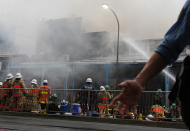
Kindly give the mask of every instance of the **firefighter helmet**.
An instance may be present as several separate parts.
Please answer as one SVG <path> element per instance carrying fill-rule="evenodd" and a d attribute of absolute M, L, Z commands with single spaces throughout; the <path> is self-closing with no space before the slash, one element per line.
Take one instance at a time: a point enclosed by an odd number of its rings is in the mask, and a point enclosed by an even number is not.
<path fill-rule="evenodd" d="M 43 80 L 43 84 L 48 84 L 48 80 Z"/>
<path fill-rule="evenodd" d="M 16 78 L 22 78 L 22 77 L 21 73 L 17 73 L 15 77 Z"/>
<path fill-rule="evenodd" d="M 12 79 L 14 77 L 10 72 L 8 75 L 7 73 L 7 78 L 5 79 L 9 80 L 7 79 Z"/>
<path fill-rule="evenodd" d="M 55 93 L 51 96 L 56 97 L 57 97 L 57 94 Z"/>
<path fill-rule="evenodd" d="M 35 79 L 34 79 L 30 82 L 33 84 L 37 84 L 37 80 Z"/>
<path fill-rule="evenodd" d="M 105 91 L 105 87 L 104 86 L 100 86 L 100 91 Z"/>
<path fill-rule="evenodd" d="M 157 92 L 161 93 L 162 91 L 163 90 L 159 88 L 157 91 Z"/>
<path fill-rule="evenodd" d="M 148 116 L 144 119 L 148 121 L 153 121 L 154 117 L 152 114 L 151 114 L 147 115 Z"/>
<path fill-rule="evenodd" d="M 91 78 L 87 78 L 86 81 L 88 83 L 92 83 L 92 79 Z"/>
<path fill-rule="evenodd" d="M 63 98 L 62 103 L 66 103 L 66 100 L 64 99 Z"/>

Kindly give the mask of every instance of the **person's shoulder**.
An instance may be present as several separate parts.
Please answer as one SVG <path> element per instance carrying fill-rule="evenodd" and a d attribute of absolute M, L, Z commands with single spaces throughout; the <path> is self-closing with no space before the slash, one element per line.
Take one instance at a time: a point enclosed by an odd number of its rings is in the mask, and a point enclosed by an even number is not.
<path fill-rule="evenodd" d="M 24 84 L 24 80 L 20 80 L 20 83 Z"/>
<path fill-rule="evenodd" d="M 43 86 L 42 84 L 39 88 L 41 89 L 45 87 Z"/>
<path fill-rule="evenodd" d="M 110 95 L 110 92 L 106 91 L 106 94 Z"/>
<path fill-rule="evenodd" d="M 188 1 L 186 3 L 190 4 L 190 0 L 186 0 Z"/>
<path fill-rule="evenodd" d="M 189 8 L 190 8 L 190 0 L 187 0 L 183 8 L 183 10 Z"/>
<path fill-rule="evenodd" d="M 40 86 L 38 85 L 36 85 L 35 88 L 40 88 Z"/>

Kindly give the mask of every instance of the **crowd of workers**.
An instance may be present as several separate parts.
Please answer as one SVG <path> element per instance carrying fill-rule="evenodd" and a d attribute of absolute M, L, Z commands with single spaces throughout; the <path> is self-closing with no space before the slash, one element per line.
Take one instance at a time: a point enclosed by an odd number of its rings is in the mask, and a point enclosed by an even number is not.
<path fill-rule="evenodd" d="M 29 88 L 26 88 L 25 84 L 22 77 L 22 73 L 17 73 L 14 77 L 10 72 L 6 77 L 4 82 L 0 82 L 0 111 L 17 111 L 21 112 L 25 111 L 30 112 L 35 112 L 45 114 L 51 110 L 55 112 L 61 112 L 60 106 L 61 104 L 59 103 L 56 95 L 51 93 L 52 91 L 48 84 L 48 80 L 43 80 L 43 85 L 39 86 L 36 79 L 31 80 Z M 109 92 L 108 87 L 100 86 L 100 88 L 96 88 L 93 84 L 92 78 L 87 78 L 85 84 L 81 87 L 79 91 L 75 92 L 75 97 L 71 96 L 75 98 L 73 102 L 69 101 L 68 102 L 72 107 L 72 104 L 79 104 L 78 110 L 75 110 L 77 114 L 84 116 L 98 116 L 101 118 L 110 117 L 112 113 L 112 117 L 126 118 L 119 114 L 117 106 L 110 108 L 109 105 L 113 96 L 113 92 Z M 164 112 L 165 112 L 164 104 L 163 99 L 164 101 L 164 96 L 161 89 L 158 89 L 157 93 L 154 96 L 154 102 L 150 112 L 152 116 L 149 115 L 148 119 L 153 116 L 156 118 L 165 118 Z M 177 107 L 174 103 L 171 108 L 173 115 L 177 116 L 176 113 Z M 138 116 L 137 115 L 130 112 L 128 116 L 131 120 Z M 65 112 L 69 112 L 68 108 Z M 55 101 L 53 102 L 50 101 Z"/>
<path fill-rule="evenodd" d="M 5 81 L 4 82 L 0 82 L 0 110 L 7 111 L 20 111 L 18 112 L 25 111 L 31 111 L 38 112 L 39 110 L 39 104 L 40 106 L 40 111 L 45 114 L 47 112 L 47 108 L 49 96 L 51 96 L 51 91 L 49 85 L 48 87 L 48 82 L 47 80 L 43 80 L 43 85 L 41 86 L 39 86 L 36 79 L 34 79 L 31 81 L 29 90 L 27 90 L 24 82 L 22 79 L 22 75 L 21 73 L 17 73 L 15 77 L 10 73 L 9 73 L 5 79 Z"/>
<path fill-rule="evenodd" d="M 17 73 L 14 78 L 13 74 L 9 73 L 6 77 L 4 82 L 0 82 L 0 110 L 3 111 L 17 111 L 21 112 L 25 111 L 38 112 L 45 114 L 47 113 L 48 109 L 50 109 L 50 98 L 54 98 L 53 97 L 51 89 L 48 84 L 48 80 L 43 80 L 43 85 L 39 87 L 37 80 L 35 79 L 31 80 L 29 89 L 28 87 L 27 89 L 26 86 L 23 80 L 22 75 L 21 73 Z M 101 116 L 102 118 L 105 111 L 108 115 L 108 105 L 110 101 L 111 97 L 110 93 L 106 91 L 105 87 L 103 86 L 100 87 L 99 92 L 98 92 L 94 90 L 98 90 L 93 86 L 91 78 L 87 78 L 86 83 L 81 89 L 80 91 L 76 93 L 77 98 L 75 99 L 78 99 L 77 103 L 80 103 L 81 111 L 82 114 L 87 115 L 91 114 L 93 110 L 94 111 L 100 112 L 100 118 Z"/>
<path fill-rule="evenodd" d="M 181 111 L 181 109 L 180 102 L 176 101 L 177 102 L 173 102 L 171 103 L 170 101 L 170 105 L 169 107 L 165 106 L 164 102 L 165 98 L 165 96 L 162 90 L 163 89 L 158 89 L 155 94 L 154 96 L 153 105 L 151 106 L 151 110 L 149 115 L 144 119 L 149 120 L 153 120 L 158 121 L 162 120 L 166 118 L 171 118 L 172 121 L 182 120 Z"/>

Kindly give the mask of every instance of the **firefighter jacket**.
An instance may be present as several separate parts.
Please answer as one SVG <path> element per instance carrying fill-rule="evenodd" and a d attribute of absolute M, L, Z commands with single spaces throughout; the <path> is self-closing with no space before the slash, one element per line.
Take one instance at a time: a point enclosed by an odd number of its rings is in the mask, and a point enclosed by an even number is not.
<path fill-rule="evenodd" d="M 92 84 L 85 84 L 84 87 L 83 85 L 79 94 L 81 102 L 87 102 L 87 101 L 91 103 L 94 103 L 94 101 L 96 98 L 96 94 L 95 90 L 94 92 L 95 88 Z"/>
<path fill-rule="evenodd" d="M 38 98 L 39 96 L 39 86 L 36 84 L 31 84 L 30 86 L 29 95 L 33 97 Z"/>
<path fill-rule="evenodd" d="M 3 91 L 3 88 L 2 90 L 3 86 L 0 86 L 1 90 L 0 88 L 0 104 L 2 99 L 3 99 L 3 93 L 2 95 Z"/>
<path fill-rule="evenodd" d="M 100 91 L 98 94 L 98 102 L 102 104 L 109 104 L 109 100 L 111 99 L 111 96 L 109 92 L 105 91 Z"/>
<path fill-rule="evenodd" d="M 39 94 L 39 103 L 44 104 L 48 104 L 49 97 L 51 96 L 51 91 L 49 86 L 48 85 L 44 85 L 40 87 Z"/>
<path fill-rule="evenodd" d="M 15 80 L 13 83 L 12 96 L 15 97 L 21 97 L 25 95 L 26 93 L 26 87 L 23 80 Z"/>
<path fill-rule="evenodd" d="M 5 96 L 10 97 L 11 95 L 11 89 L 13 84 L 13 80 L 6 80 L 3 84 L 3 88 L 6 88 L 1 90 L 2 91 L 2 95 Z"/>

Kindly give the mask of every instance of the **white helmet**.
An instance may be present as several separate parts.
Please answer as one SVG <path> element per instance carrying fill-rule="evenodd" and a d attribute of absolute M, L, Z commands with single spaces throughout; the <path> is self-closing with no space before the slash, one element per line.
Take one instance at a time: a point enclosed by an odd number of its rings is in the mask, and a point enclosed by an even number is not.
<path fill-rule="evenodd" d="M 48 80 L 43 80 L 44 85 L 45 84 L 48 84 Z"/>
<path fill-rule="evenodd" d="M 86 81 L 88 83 L 92 83 L 92 79 L 91 78 L 87 78 Z"/>
<path fill-rule="evenodd" d="M 100 91 L 105 91 L 105 87 L 104 86 L 100 86 Z"/>
<path fill-rule="evenodd" d="M 150 114 L 146 116 L 148 117 L 145 118 L 145 120 L 149 121 L 153 121 L 154 120 L 154 116 Z"/>
<path fill-rule="evenodd" d="M 33 84 L 37 84 L 37 80 L 35 79 L 34 79 L 30 82 Z"/>
<path fill-rule="evenodd" d="M 21 73 L 17 73 L 15 77 L 16 78 L 22 78 L 22 77 Z"/>
<path fill-rule="evenodd" d="M 0 82 L 0 86 L 4 85 L 2 84 L 4 83 Z"/>
<path fill-rule="evenodd" d="M 12 79 L 14 77 L 10 72 L 8 75 L 7 73 L 7 78 L 5 79 Z"/>

